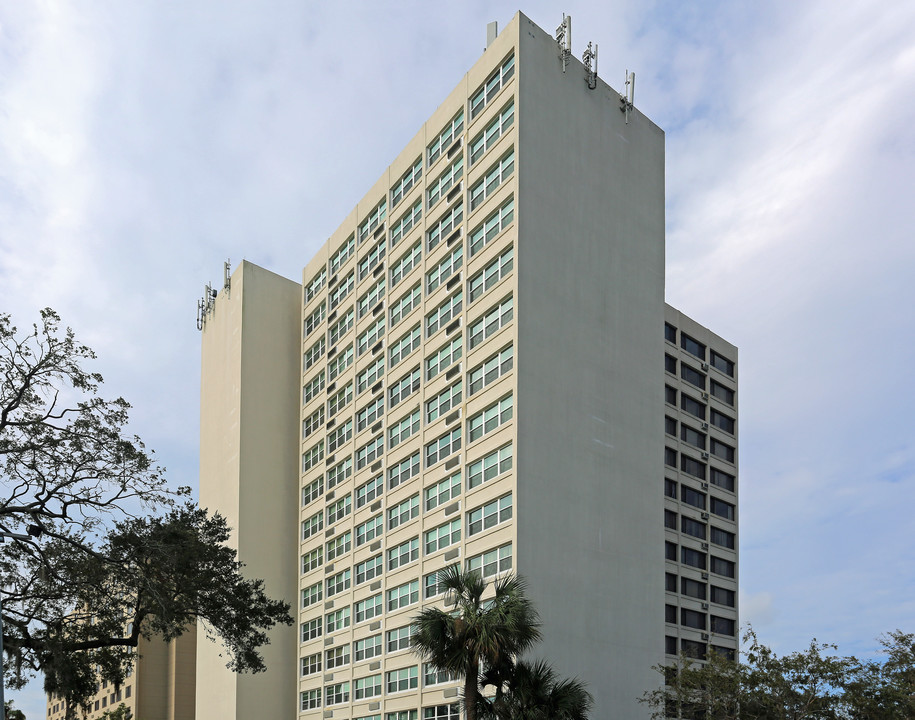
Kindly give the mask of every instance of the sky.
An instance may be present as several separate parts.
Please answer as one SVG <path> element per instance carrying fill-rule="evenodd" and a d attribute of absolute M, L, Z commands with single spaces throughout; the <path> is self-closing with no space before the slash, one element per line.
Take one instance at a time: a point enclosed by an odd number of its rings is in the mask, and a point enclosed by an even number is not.
<path fill-rule="evenodd" d="M 637 72 L 635 105 L 666 132 L 667 301 L 740 347 L 741 619 L 780 653 L 799 649 L 815 637 L 849 653 L 872 654 L 878 634 L 898 628 L 915 632 L 915 552 L 911 508 L 915 503 L 915 290 L 910 277 L 915 266 L 915 4 L 902 0 L 664 1 L 532 2 L 520 9 L 551 33 L 566 13 L 573 17 L 573 52 L 579 58 L 589 40 L 599 44 L 599 76 L 618 89 L 627 69 Z M 318 3 L 306 1 L 0 0 L 0 306 L 22 329 L 37 321 L 40 307 L 51 306 L 97 354 L 106 394 L 125 396 L 133 405 L 131 428 L 153 447 L 175 485 L 197 483 L 200 337 L 195 325 L 196 303 L 207 280 L 221 285 L 223 261 L 246 259 L 300 282 L 301 269 L 483 52 L 486 22 L 507 23 L 519 7 L 497 0 Z M 11 695 L 30 717 L 44 716 L 40 685 Z"/>

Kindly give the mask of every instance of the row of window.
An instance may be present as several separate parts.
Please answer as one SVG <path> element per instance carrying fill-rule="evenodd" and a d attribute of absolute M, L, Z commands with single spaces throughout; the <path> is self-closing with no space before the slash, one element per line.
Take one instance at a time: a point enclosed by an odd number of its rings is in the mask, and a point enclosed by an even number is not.
<path fill-rule="evenodd" d="M 736 649 L 728 647 L 722 646 L 681 638 L 679 641 L 679 652 L 690 658 L 701 660 L 707 659 L 710 651 L 729 660 L 734 660 L 736 657 Z M 665 653 L 669 655 L 678 655 L 678 638 L 674 636 L 665 636 Z"/>
<path fill-rule="evenodd" d="M 679 625 L 696 630 L 709 631 L 716 634 L 727 635 L 732 637 L 736 636 L 736 623 L 734 619 L 714 615 L 688 608 L 679 608 L 674 605 L 666 604 L 665 609 L 665 622 L 670 624 Z"/>
<path fill-rule="evenodd" d="M 669 541 L 665 541 L 665 559 L 672 562 L 678 562 L 683 565 L 695 568 L 729 578 L 736 578 L 736 563 L 731 561 L 688 546 L 680 546 L 676 543 Z"/>
<path fill-rule="evenodd" d="M 703 602 L 707 601 L 728 607 L 736 607 L 736 591 L 698 580 L 686 577 L 679 577 L 679 584 L 677 574 L 667 572 L 665 576 L 665 588 L 667 592 L 680 594 Z"/>
<path fill-rule="evenodd" d="M 680 347 L 688 353 L 703 361 L 706 361 L 706 346 L 680 330 Z M 734 378 L 735 363 L 712 349 L 709 353 L 709 364 L 726 375 Z M 677 344 L 678 329 L 670 323 L 665 323 L 665 339 L 675 345 Z"/>

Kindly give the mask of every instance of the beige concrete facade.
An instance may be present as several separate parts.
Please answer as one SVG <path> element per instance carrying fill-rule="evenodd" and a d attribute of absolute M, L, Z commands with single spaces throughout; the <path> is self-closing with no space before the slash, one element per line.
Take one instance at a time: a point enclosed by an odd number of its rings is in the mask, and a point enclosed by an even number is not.
<path fill-rule="evenodd" d="M 282 464 L 288 463 L 288 423 L 293 424 L 297 517 L 270 524 L 261 537 L 238 540 L 257 576 L 256 555 L 270 549 L 292 560 L 276 572 L 297 583 L 296 658 L 291 665 L 269 666 L 296 688 L 270 697 L 268 717 L 453 720 L 458 714 L 458 680 L 434 675 L 409 649 L 409 621 L 425 605 L 442 601 L 433 588 L 436 571 L 458 562 L 491 578 L 510 571 L 524 574 L 544 621 L 544 641 L 533 654 L 547 658 L 561 675 L 580 675 L 596 698 L 594 717 L 646 718 L 637 696 L 659 681 L 652 669 L 680 639 L 733 649 L 735 635 L 711 634 L 711 616 L 736 620 L 736 605 L 709 608 L 712 580 L 707 579 L 706 601 L 665 589 L 670 574 L 692 578 L 694 566 L 664 559 L 668 543 L 704 552 L 707 574 L 713 554 L 736 563 L 736 549 L 710 550 L 712 519 L 703 539 L 665 528 L 665 509 L 692 518 L 682 499 L 664 497 L 665 448 L 693 459 L 688 441 L 666 435 L 665 414 L 688 426 L 693 422 L 665 404 L 669 376 L 661 383 L 661 355 L 682 352 L 665 346 L 664 320 L 734 363 L 737 349 L 664 304 L 664 140 L 662 131 L 637 110 L 621 113 L 619 94 L 600 80 L 589 90 L 583 65 L 572 57 L 564 70 L 554 38 L 518 13 L 305 268 L 295 301 L 296 329 L 287 331 L 292 291 L 282 291 L 282 324 L 264 319 L 258 353 L 288 351 L 259 389 L 283 405 L 272 415 L 264 402 L 258 428 L 283 437 Z M 231 519 L 246 511 L 241 495 L 247 486 L 288 496 L 285 470 L 267 483 L 260 478 L 270 464 L 238 474 L 219 445 L 238 445 L 232 420 L 244 382 L 233 364 L 248 344 L 237 316 L 228 325 L 204 329 L 201 489 Z M 708 487 L 677 465 L 666 473 L 671 483 L 705 492 L 708 513 L 713 495 L 736 507 L 736 491 Z M 211 717 L 235 717 L 232 694 L 221 685 L 198 695 L 198 714 L 211 703 L 219 709 Z M 734 390 L 737 375 L 721 378 L 696 360 L 696 371 Z M 734 426 L 703 431 L 735 448 Z M 705 611 L 705 631 L 693 613 L 680 626 L 681 609 Z M 720 459 L 697 456 L 707 475 Z M 736 520 L 722 520 L 721 528 L 736 535 Z M 239 304 L 235 275 L 228 304 Z M 736 589 L 736 575 L 714 584 Z M 265 300 L 256 317 L 272 316 Z M 718 408 L 736 420 L 736 406 Z M 246 264 L 244 274 L 264 271 Z"/>
<path fill-rule="evenodd" d="M 196 628 L 192 627 L 180 637 L 168 642 L 158 638 L 147 640 L 141 637 L 137 650 L 137 659 L 131 674 L 120 688 L 116 689 L 105 682 L 100 683 L 98 692 L 91 701 L 91 711 L 84 714 L 80 711 L 79 715 L 89 720 L 99 718 L 107 712 L 116 710 L 123 704 L 131 713 L 134 720 L 195 720 L 196 660 L 197 637 Z M 47 716 L 49 720 L 60 720 L 65 717 L 66 709 L 62 700 L 48 697 Z"/>

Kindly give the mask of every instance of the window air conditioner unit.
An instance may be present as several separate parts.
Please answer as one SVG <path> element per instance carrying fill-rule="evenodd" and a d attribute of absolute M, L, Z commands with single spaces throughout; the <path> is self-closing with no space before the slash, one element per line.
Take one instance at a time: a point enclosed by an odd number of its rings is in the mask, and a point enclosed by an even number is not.
<path fill-rule="evenodd" d="M 706 490 L 709 489 L 709 483 L 705 482 L 704 482 L 702 483 L 701 484 L 702 488 Z"/>
<path fill-rule="evenodd" d="M 705 602 L 704 601 L 701 605 L 702 609 L 707 610 L 709 609 L 709 603 Z"/>
<path fill-rule="evenodd" d="M 701 428 L 704 430 L 708 430 L 709 428 L 709 424 L 708 422 L 704 422 L 701 424 Z"/>
<path fill-rule="evenodd" d="M 709 578 L 709 574 L 706 572 L 702 572 L 701 574 L 701 578 L 706 580 Z"/>
<path fill-rule="evenodd" d="M 701 638 L 704 640 L 709 640 L 709 634 L 707 633 L 701 633 Z"/>
<path fill-rule="evenodd" d="M 703 550 L 707 550 L 709 549 L 709 545 L 707 542 L 703 542 L 702 541 L 701 546 Z"/>
<path fill-rule="evenodd" d="M 708 512 L 704 512 L 702 513 L 701 514 L 701 518 L 704 519 L 709 519 L 709 514 Z"/>
<path fill-rule="evenodd" d="M 701 362 L 701 369 L 704 371 L 708 371 L 709 369 L 709 367 L 708 363 L 703 362 L 702 364 Z"/>
<path fill-rule="evenodd" d="M 701 455 L 702 459 L 707 460 L 708 460 L 710 456 L 708 452 L 702 452 Z"/>
<path fill-rule="evenodd" d="M 702 397 L 704 400 L 708 400 L 709 398 L 709 393 L 707 392 L 702 392 Z"/>

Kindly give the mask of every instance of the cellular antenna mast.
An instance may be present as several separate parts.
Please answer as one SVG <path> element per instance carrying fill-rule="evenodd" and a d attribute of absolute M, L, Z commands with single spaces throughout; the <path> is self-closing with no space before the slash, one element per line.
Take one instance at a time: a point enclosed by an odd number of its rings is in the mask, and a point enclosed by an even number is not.
<path fill-rule="evenodd" d="M 587 48 L 584 53 L 582 59 L 586 72 L 586 78 L 589 89 L 595 89 L 597 84 L 597 75 L 598 45 L 595 43 L 589 42 Z"/>
<path fill-rule="evenodd" d="M 628 124 L 630 112 L 634 107 L 635 72 L 629 72 L 627 68 L 624 85 L 624 93 L 620 93 L 620 110 L 625 113 L 626 124 Z"/>
<path fill-rule="evenodd" d="M 565 73 L 568 62 L 572 55 L 571 44 L 571 16 L 568 16 L 563 13 L 563 19 L 556 31 L 556 40 L 559 47 L 559 55 L 562 62 L 563 72 Z"/>

